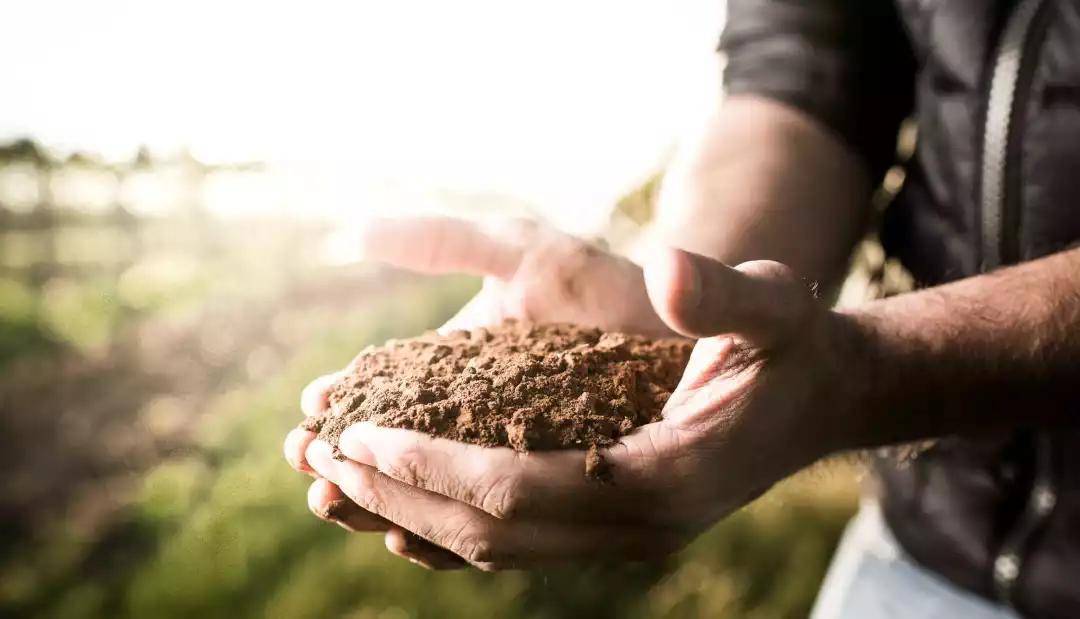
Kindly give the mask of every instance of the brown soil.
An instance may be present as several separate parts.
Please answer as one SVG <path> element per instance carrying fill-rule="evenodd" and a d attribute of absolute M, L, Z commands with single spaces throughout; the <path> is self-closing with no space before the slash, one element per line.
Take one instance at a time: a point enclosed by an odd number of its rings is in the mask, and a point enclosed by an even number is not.
<path fill-rule="evenodd" d="M 370 421 L 386 427 L 404 428 L 483 446 L 505 446 L 522 451 L 568 448 L 588 449 L 585 459 L 586 474 L 605 479 L 609 470 L 596 448 L 612 444 L 635 427 L 660 419 L 660 411 L 674 389 L 689 358 L 692 343 L 682 339 L 654 339 L 563 324 L 532 324 L 509 321 L 497 327 L 455 332 L 446 336 L 430 333 L 408 340 L 391 340 L 383 346 L 366 348 L 354 361 L 355 371 L 334 386 L 329 396 L 330 408 L 325 416 L 306 420 L 304 426 L 335 446 L 343 429 L 359 421 Z"/>

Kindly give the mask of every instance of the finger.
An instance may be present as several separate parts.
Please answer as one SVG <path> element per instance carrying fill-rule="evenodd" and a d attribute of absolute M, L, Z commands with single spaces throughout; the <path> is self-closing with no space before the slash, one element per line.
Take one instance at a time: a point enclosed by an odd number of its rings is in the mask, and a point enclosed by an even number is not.
<path fill-rule="evenodd" d="M 746 262 L 734 268 L 703 256 L 672 248 L 661 248 L 646 264 L 644 270 L 647 290 L 654 308 L 667 325 L 681 334 L 696 338 L 735 333 L 742 335 L 758 344 L 772 344 L 787 336 L 799 326 L 813 300 L 808 290 L 783 264 L 769 261 Z"/>
<path fill-rule="evenodd" d="M 443 217 L 410 217 L 412 218 L 374 219 L 366 228 L 362 236 L 362 254 L 366 258 L 421 272 L 438 274 L 456 272 L 484 276 L 488 275 L 506 279 L 513 275 L 521 259 L 521 248 L 485 232 L 476 224 L 458 219 Z"/>
<path fill-rule="evenodd" d="M 318 517 L 329 522 L 333 522 L 352 532 L 371 531 L 386 531 L 393 525 L 379 516 L 361 508 L 346 496 L 342 492 L 338 486 L 328 480 L 319 478 L 315 480 L 309 487 L 307 498 L 309 509 Z"/>
<path fill-rule="evenodd" d="M 428 569 L 441 570 L 460 569 L 468 565 L 462 558 L 443 548 L 436 546 L 425 540 L 397 526 L 393 526 L 386 532 L 384 540 L 387 550 L 394 554 Z"/>
<path fill-rule="evenodd" d="M 674 529 L 628 525 L 593 525 L 577 522 L 500 520 L 468 504 L 400 482 L 380 473 L 371 467 L 347 460 L 333 460 L 328 443 L 316 439 L 309 448 L 308 460 L 319 473 L 335 481 L 344 493 L 358 504 L 422 538 L 459 556 L 480 569 L 508 569 L 611 557 L 633 560 L 647 559 L 668 554 L 678 547 L 680 537 Z"/>
<path fill-rule="evenodd" d="M 345 372 L 341 371 L 328 374 L 319 377 L 310 382 L 302 391 L 300 401 L 301 409 L 304 415 L 310 417 L 322 414 L 329 406 L 328 396 L 332 388 Z"/>
<path fill-rule="evenodd" d="M 336 523 L 343 528 L 352 532 L 386 531 L 388 549 L 402 557 L 413 560 L 430 569 L 451 569 L 464 566 L 465 562 L 459 557 L 403 530 L 383 518 L 360 507 L 343 493 L 338 486 L 328 480 L 319 478 L 310 485 L 308 493 L 308 507 L 315 515 L 324 520 Z M 392 548 L 391 538 L 394 542 Z"/>
<path fill-rule="evenodd" d="M 295 469 L 300 472 L 310 474 L 314 474 L 314 470 L 307 464 L 305 454 L 308 444 L 316 437 L 315 433 L 299 428 L 295 428 L 288 433 L 285 439 L 283 447 L 284 455 L 288 463 Z"/>
<path fill-rule="evenodd" d="M 668 456 L 658 452 L 657 447 L 682 441 L 674 435 L 681 430 L 661 423 L 644 426 L 611 447 L 600 452 L 610 474 L 609 484 L 586 476 L 585 450 L 560 450 L 520 453 L 508 448 L 482 447 L 402 429 L 385 428 L 361 422 L 347 428 L 340 437 L 339 448 L 348 459 L 377 468 L 379 472 L 403 483 L 466 503 L 498 519 L 555 517 L 580 522 L 602 522 L 623 521 L 661 522 L 675 515 L 665 509 L 658 489 L 674 482 L 678 473 L 677 468 L 669 468 L 662 474 Z"/>

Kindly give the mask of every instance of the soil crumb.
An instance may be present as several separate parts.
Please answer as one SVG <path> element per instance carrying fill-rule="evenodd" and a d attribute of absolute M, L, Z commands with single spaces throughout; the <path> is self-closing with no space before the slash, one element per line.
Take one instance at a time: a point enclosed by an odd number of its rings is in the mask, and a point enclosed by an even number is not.
<path fill-rule="evenodd" d="M 302 427 L 314 431 L 336 448 L 342 430 L 355 423 L 366 420 L 385 427 L 403 428 L 483 446 L 505 446 L 520 451 L 582 448 L 586 476 L 601 480 L 610 479 L 612 471 L 597 449 L 611 444 L 636 427 L 656 420 L 685 368 L 693 343 L 681 338 L 655 339 L 564 324 L 534 324 L 510 320 L 496 327 L 454 332 L 444 336 L 431 332 L 415 338 L 388 341 L 384 346 L 367 348 L 354 359 L 352 372 L 339 381 L 330 391 L 327 415 L 306 420 Z"/>

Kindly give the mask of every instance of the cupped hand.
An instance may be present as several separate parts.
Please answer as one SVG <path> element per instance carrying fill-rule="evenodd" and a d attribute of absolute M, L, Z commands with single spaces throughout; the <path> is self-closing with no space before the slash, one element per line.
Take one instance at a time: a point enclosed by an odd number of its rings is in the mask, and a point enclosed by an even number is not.
<path fill-rule="evenodd" d="M 572 450 L 527 453 L 470 445 L 408 431 L 358 424 L 344 431 L 339 444 L 348 461 L 335 461 L 326 442 L 308 442 L 305 463 L 363 508 L 424 540 L 429 546 L 452 554 L 481 569 L 523 568 L 572 561 L 651 559 L 676 551 L 716 521 L 764 492 L 775 482 L 843 445 L 837 423 L 849 399 L 846 393 L 846 323 L 815 300 L 806 286 L 779 263 L 751 262 L 733 268 L 684 251 L 666 250 L 647 269 L 648 290 L 658 313 L 673 330 L 699 339 L 681 383 L 668 401 L 662 420 L 639 428 L 602 453 L 611 467 L 611 483 L 600 483 L 582 475 L 584 452 Z"/>
<path fill-rule="evenodd" d="M 671 335 L 671 331 L 651 308 L 641 268 L 630 261 L 537 223 L 517 220 L 485 225 L 449 218 L 378 219 L 368 225 L 360 242 L 364 258 L 420 272 L 436 274 L 457 272 L 483 276 L 482 290 L 439 330 L 443 332 L 494 325 L 508 318 L 545 322 L 566 322 L 651 335 Z M 289 433 L 284 444 L 285 457 L 294 468 L 317 477 L 309 492 L 309 507 L 319 516 L 357 530 L 387 530 L 387 545 L 392 551 L 430 566 L 449 567 L 460 565 L 461 561 L 447 561 L 448 553 L 354 505 L 345 507 L 337 487 L 319 476 L 304 455 L 315 434 L 297 428 Z M 321 414 L 327 406 L 326 393 L 341 372 L 319 377 L 302 392 L 301 407 L 306 416 Z"/>

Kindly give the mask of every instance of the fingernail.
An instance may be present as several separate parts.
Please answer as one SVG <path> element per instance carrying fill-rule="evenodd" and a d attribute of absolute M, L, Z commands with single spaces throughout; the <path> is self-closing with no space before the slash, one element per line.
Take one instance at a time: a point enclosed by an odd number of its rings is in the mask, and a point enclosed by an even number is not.
<path fill-rule="evenodd" d="M 355 424 L 342 432 L 339 441 L 339 447 L 343 454 L 351 460 L 372 467 L 377 467 L 377 461 L 372 450 L 368 447 L 367 442 L 369 432 L 366 424 Z"/>
<path fill-rule="evenodd" d="M 352 501 L 347 499 L 339 499 L 328 502 L 325 507 L 322 514 L 324 518 L 337 522 L 342 522 L 349 514 L 353 505 Z"/>

